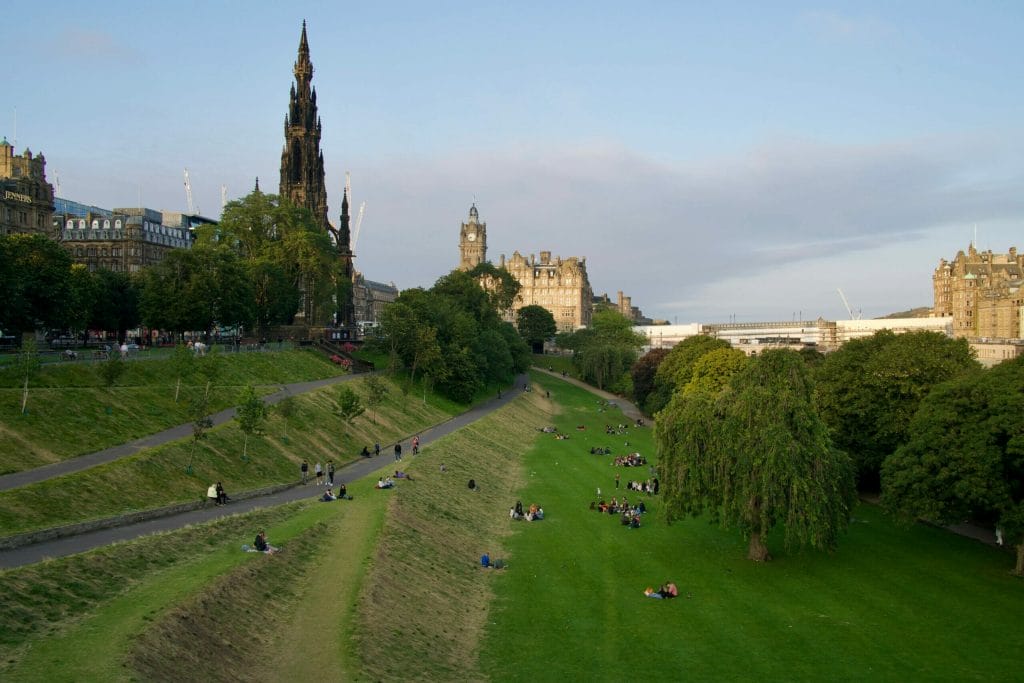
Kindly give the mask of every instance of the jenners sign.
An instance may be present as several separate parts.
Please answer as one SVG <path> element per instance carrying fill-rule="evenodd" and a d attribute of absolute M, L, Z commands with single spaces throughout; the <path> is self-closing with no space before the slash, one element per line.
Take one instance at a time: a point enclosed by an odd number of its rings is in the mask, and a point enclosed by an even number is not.
<path fill-rule="evenodd" d="M 13 200 L 28 203 L 32 203 L 32 198 L 28 195 L 6 190 L 4 197 L 7 200 Z"/>

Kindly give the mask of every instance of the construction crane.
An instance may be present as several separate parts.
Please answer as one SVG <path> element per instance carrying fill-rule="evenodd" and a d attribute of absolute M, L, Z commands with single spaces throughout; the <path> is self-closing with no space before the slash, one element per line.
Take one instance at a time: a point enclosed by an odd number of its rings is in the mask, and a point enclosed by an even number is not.
<path fill-rule="evenodd" d="M 184 183 L 186 194 L 188 213 L 194 215 L 196 212 L 194 208 L 192 190 L 188 168 L 184 168 Z"/>
<path fill-rule="evenodd" d="M 350 249 L 354 254 L 360 233 L 361 226 L 365 212 L 367 202 L 363 201 L 360 206 L 360 207 L 352 233 L 351 245 Z"/>
<path fill-rule="evenodd" d="M 861 314 L 859 310 L 855 315 L 845 295 L 841 289 L 837 288 L 837 291 L 839 294 L 851 320 L 861 320 Z"/>

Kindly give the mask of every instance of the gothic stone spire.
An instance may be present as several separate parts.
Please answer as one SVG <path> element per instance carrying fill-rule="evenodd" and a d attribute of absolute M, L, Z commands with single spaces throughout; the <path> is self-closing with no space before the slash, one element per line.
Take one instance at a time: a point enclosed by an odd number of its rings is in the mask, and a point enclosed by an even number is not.
<path fill-rule="evenodd" d="M 321 130 L 319 124 L 315 92 L 311 85 L 314 70 L 310 57 L 305 21 L 303 23 L 297 58 L 294 67 L 295 82 L 291 86 L 289 97 L 289 107 L 286 117 L 285 140 L 282 152 L 279 195 L 295 205 L 309 209 L 320 228 L 326 231 L 330 229 L 328 218 L 327 195 L 323 159 L 320 147 Z"/>

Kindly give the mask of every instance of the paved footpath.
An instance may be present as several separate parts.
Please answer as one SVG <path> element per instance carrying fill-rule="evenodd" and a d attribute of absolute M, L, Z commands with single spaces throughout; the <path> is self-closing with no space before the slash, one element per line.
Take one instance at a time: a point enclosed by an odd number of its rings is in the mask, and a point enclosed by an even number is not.
<path fill-rule="evenodd" d="M 192 432 L 192 423 L 186 423 L 141 438 L 137 440 L 59 462 L 46 465 L 37 468 L 0 476 L 0 492 L 76 472 L 132 455 L 144 449 L 153 447 L 190 436 Z M 358 374 L 347 374 L 325 379 L 281 385 L 278 391 L 263 397 L 264 404 L 272 405 L 291 395 L 299 394 L 357 378 Z M 211 415 L 214 427 L 234 419 L 236 408 L 232 407 Z"/>
<path fill-rule="evenodd" d="M 224 506 L 199 509 L 128 525 L 104 529 L 7 550 L 0 551 L 0 568 L 12 568 L 34 563 L 50 558 L 56 558 L 87 551 L 117 542 L 129 540 L 154 533 L 170 531 L 192 524 L 202 523 L 228 515 L 244 513 L 257 509 L 322 495 L 323 488 L 309 483 L 304 486 L 300 485 L 277 493 L 228 504 Z M 444 422 L 418 432 L 421 447 L 476 421 L 508 403 L 521 394 L 528 379 L 525 375 L 517 379 L 512 389 L 502 393 L 501 398 L 492 399 Z M 393 444 L 382 445 L 381 456 L 360 459 L 336 470 L 335 483 L 349 483 L 394 464 Z M 411 436 L 403 442 L 403 453 L 412 460 Z"/>
<path fill-rule="evenodd" d="M 545 369 L 538 366 L 533 366 L 532 369 L 562 380 L 586 390 L 617 405 L 625 415 L 634 421 L 641 418 L 647 419 L 637 407 L 636 405 L 626 399 L 606 391 L 599 389 L 580 380 L 567 375 L 563 376 L 560 372 Z"/>

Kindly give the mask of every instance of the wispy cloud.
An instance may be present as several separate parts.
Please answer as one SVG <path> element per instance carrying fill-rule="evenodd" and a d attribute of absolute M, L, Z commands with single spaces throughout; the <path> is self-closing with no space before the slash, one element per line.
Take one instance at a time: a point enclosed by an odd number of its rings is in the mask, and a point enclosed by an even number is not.
<path fill-rule="evenodd" d="M 1018 165 L 999 174 L 977 172 L 999 155 L 996 139 L 985 149 L 974 139 L 968 156 L 954 142 L 918 141 L 857 147 L 783 139 L 739 157 L 672 166 L 608 143 L 551 149 L 527 145 L 432 160 L 399 160 L 368 170 L 364 184 L 370 209 L 359 246 L 360 268 L 370 276 L 401 270 L 400 286 L 427 284 L 457 263 L 457 229 L 475 195 L 482 219 L 488 222 L 488 256 L 493 260 L 516 249 L 525 254 L 548 250 L 563 256 L 585 256 L 595 292 L 625 290 L 642 307 L 669 301 L 683 316 L 694 291 L 748 277 L 760 283 L 755 293 L 763 306 L 773 306 L 772 278 L 830 258 L 833 270 L 862 253 L 882 271 L 907 268 L 902 256 L 887 256 L 909 244 L 920 250 L 938 226 L 1024 218 L 1024 199 L 1017 190 L 1024 170 Z M 927 283 L 932 264 L 948 250 L 934 245 L 925 255 L 918 277 Z M 851 265 L 847 279 L 880 277 Z"/>
<path fill-rule="evenodd" d="M 81 27 L 64 28 L 56 37 L 56 46 L 58 53 L 67 58 L 78 60 L 109 60 L 118 61 L 139 60 L 144 57 L 143 53 L 130 45 L 124 36 L 119 38 L 112 33 L 97 29 Z"/>
<path fill-rule="evenodd" d="M 830 10 L 811 10 L 800 15 L 800 23 L 818 37 L 828 41 L 838 41 L 854 43 L 875 43 L 893 40 L 899 33 L 895 25 L 873 17 L 865 16 L 853 16 Z"/>

